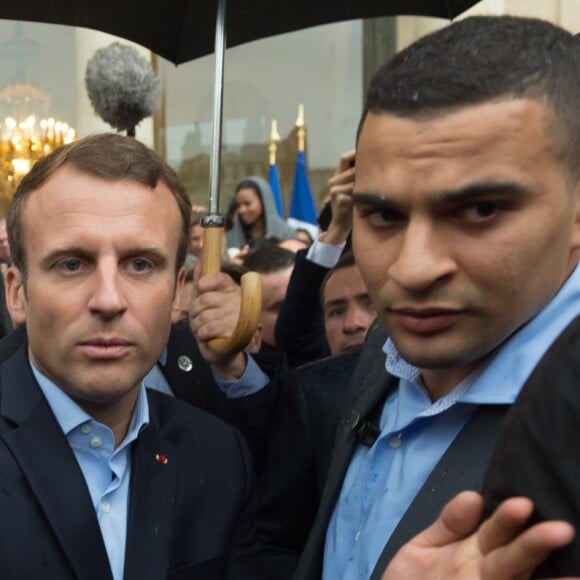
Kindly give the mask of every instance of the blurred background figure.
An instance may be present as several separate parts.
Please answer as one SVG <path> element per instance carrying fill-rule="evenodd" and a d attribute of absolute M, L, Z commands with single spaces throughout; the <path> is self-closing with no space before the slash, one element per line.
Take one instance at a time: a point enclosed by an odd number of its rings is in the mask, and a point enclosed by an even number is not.
<path fill-rule="evenodd" d="M 202 218 L 207 214 L 207 210 L 202 206 L 192 206 L 191 223 L 190 242 L 188 252 L 198 258 L 201 257 L 203 246 L 203 228 L 201 224 Z"/>
<path fill-rule="evenodd" d="M 295 253 L 299 252 L 297 251 L 308 249 L 312 243 L 309 243 L 303 239 L 295 238 L 297 239 L 289 239 L 278 242 L 278 245 L 283 248 L 287 249 Z"/>
<path fill-rule="evenodd" d="M 187 270 L 181 297 L 179 308 L 179 320 L 188 320 L 189 316 L 189 305 L 191 301 L 193 290 L 193 269 Z"/>
<path fill-rule="evenodd" d="M 7 232 L 6 227 L 6 220 L 1 218 L 0 223 L 0 270 L 4 273 L 8 266 L 11 262 L 11 255 Z"/>
<path fill-rule="evenodd" d="M 13 324 L 7 309 L 5 297 L 4 275 L 8 267 L 11 263 L 11 255 L 6 226 L 6 220 L 1 218 L 0 223 L 0 338 L 8 334 L 13 329 Z"/>
<path fill-rule="evenodd" d="M 300 228 L 296 228 L 296 235 L 297 239 L 303 241 L 306 245 L 308 248 L 314 241 L 314 239 L 309 231 L 305 229 Z"/>
<path fill-rule="evenodd" d="M 237 185 L 234 197 L 235 201 L 236 213 L 232 229 L 227 233 L 227 248 L 242 248 L 248 243 L 250 251 L 264 239 L 272 236 L 281 240 L 296 238 L 296 231 L 280 218 L 277 212 L 272 190 L 269 184 L 262 178 L 253 176 L 243 180 Z"/>
<path fill-rule="evenodd" d="M 368 329 L 376 316 L 376 312 L 372 304 L 366 287 L 354 258 L 352 251 L 347 251 L 341 257 L 338 262 L 327 274 L 321 285 L 321 303 L 323 308 L 325 332 L 331 354 L 336 355 L 362 346 Z"/>
<path fill-rule="evenodd" d="M 276 351 L 276 341 L 274 331 L 280 308 L 285 299 L 288 286 L 295 262 L 295 253 L 270 242 L 265 242 L 257 249 L 248 255 L 244 263 L 247 269 L 260 273 L 262 284 L 262 309 L 260 319 L 262 330 L 262 350 Z"/>

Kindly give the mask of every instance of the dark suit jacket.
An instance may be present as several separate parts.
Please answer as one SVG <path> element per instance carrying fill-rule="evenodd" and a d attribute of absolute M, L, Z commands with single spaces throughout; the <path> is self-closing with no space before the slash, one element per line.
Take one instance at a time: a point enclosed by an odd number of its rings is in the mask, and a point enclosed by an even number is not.
<path fill-rule="evenodd" d="M 253 481 L 251 462 L 244 441 L 237 431 L 216 418 L 152 390 L 148 394 L 150 406 L 150 423 L 138 437 L 133 450 L 126 551 L 126 580 L 253 578 L 256 574 L 251 544 L 253 521 L 252 491 Z M 94 509 L 81 471 L 70 447 L 34 378 L 23 347 L 0 367 L 0 549 L 0 577 L 8 579 L 52 580 L 81 579 L 107 580 L 112 577 Z M 155 460 L 156 453 L 166 455 L 168 462 L 163 464 Z"/>
<path fill-rule="evenodd" d="M 295 369 L 284 383 L 278 411 L 273 422 L 264 469 L 259 480 L 258 539 L 266 573 L 274 580 L 288 580 L 292 578 L 316 514 L 326 479 L 332 446 L 334 442 L 342 398 L 347 388 L 361 349 L 338 356 L 326 358 Z"/>
<path fill-rule="evenodd" d="M 320 287 L 325 276 L 330 269 L 314 263 L 306 258 L 307 250 L 302 250 L 297 253 L 295 265 L 288 286 L 286 296 L 281 306 L 275 329 L 277 347 L 286 354 L 290 367 L 296 367 L 330 355 L 330 349 L 326 338 L 323 313 L 320 302 Z"/>
<path fill-rule="evenodd" d="M 239 429 L 245 436 L 249 444 L 256 471 L 260 472 L 263 465 L 266 441 L 266 434 L 269 430 L 278 394 L 278 382 L 273 380 L 262 390 L 255 394 L 237 399 L 227 399 L 214 380 L 210 366 L 202 357 L 187 321 L 182 321 L 173 325 L 168 339 L 166 364 L 159 366 L 176 397 L 221 418 Z M 0 341 L 0 363 L 12 356 L 27 340 L 25 327 L 21 326 Z M 261 367 L 272 379 L 276 378 L 279 371 L 275 363 L 266 355 L 253 355 Z"/>
<path fill-rule="evenodd" d="M 385 360 L 381 347 L 384 341 L 384 333 L 374 324 L 369 330 L 361 355 L 342 403 L 342 412 L 337 420 L 337 434 L 334 446 L 325 450 L 324 454 L 331 459 L 325 486 L 314 523 L 295 575 L 296 580 L 316 580 L 321 577 L 323 554 L 326 531 L 341 490 L 344 478 L 354 452 L 359 442 L 359 432 L 362 425 L 374 422 L 372 417 L 378 417 L 388 393 L 397 386 L 398 380 L 387 374 L 384 366 Z M 386 545 L 373 572 L 372 579 L 380 579 L 388 563 L 401 546 L 435 520 L 444 504 L 461 491 L 467 489 L 480 489 L 498 431 L 507 406 L 480 406 L 438 463 L 413 501 Z"/>
<path fill-rule="evenodd" d="M 550 519 L 563 519 L 572 523 L 577 531 L 574 541 L 567 547 L 554 553 L 535 573 L 537 578 L 572 576 L 580 576 L 580 535 L 577 530 L 580 525 L 580 458 L 577 444 L 580 428 L 580 317 L 578 317 L 551 347 L 528 381 L 507 416 L 484 486 L 484 496 L 488 514 L 506 497 L 524 495 L 533 500 L 535 507 L 529 524 Z"/>

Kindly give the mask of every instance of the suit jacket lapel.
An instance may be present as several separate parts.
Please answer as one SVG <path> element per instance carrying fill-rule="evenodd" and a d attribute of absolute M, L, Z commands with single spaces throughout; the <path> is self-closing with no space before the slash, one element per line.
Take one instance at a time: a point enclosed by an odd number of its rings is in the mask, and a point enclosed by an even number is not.
<path fill-rule="evenodd" d="M 4 428 L 1 436 L 13 454 L 70 562 L 77 576 L 84 579 L 105 580 L 112 578 L 106 552 L 97 519 L 83 475 L 71 449 L 35 380 L 28 363 L 25 347 L 1 367 L 0 378 L 2 387 L 0 408 L 3 415 L 14 427 Z"/>
<path fill-rule="evenodd" d="M 397 379 L 387 374 L 384 367 L 384 359 L 370 368 L 366 365 L 361 357 L 353 375 L 349 389 L 346 394 L 342 409 L 342 417 L 339 423 L 327 482 L 323 498 L 332 497 L 331 503 L 333 508 L 340 491 L 347 470 L 356 447 L 359 442 L 358 437 L 355 431 L 362 421 L 369 417 L 375 410 L 377 406 L 381 407 L 387 395 L 397 384 Z"/>
<path fill-rule="evenodd" d="M 214 414 L 218 414 L 225 398 L 220 391 L 212 375 L 210 366 L 201 356 L 194 336 L 187 321 L 182 321 L 173 325 L 167 345 L 167 357 L 165 365 L 161 365 L 161 369 L 176 398 L 183 400 L 197 407 Z"/>
<path fill-rule="evenodd" d="M 382 407 L 388 393 L 397 386 L 398 380 L 385 371 L 385 356 L 381 349 L 386 337 L 381 328 L 375 324 L 369 332 L 343 401 L 340 416 L 327 483 L 323 499 L 329 497 L 332 509 L 341 488 L 346 471 L 350 463 L 352 455 L 359 441 L 355 431 L 362 421 L 366 420 L 378 407 Z"/>
<path fill-rule="evenodd" d="M 175 508 L 175 493 L 177 478 L 177 460 L 173 444 L 160 434 L 154 397 L 149 396 L 150 414 L 150 423 L 140 435 L 135 444 L 133 455 L 125 566 L 125 580 L 155 580 L 166 577 L 170 561 L 170 550 L 172 539 L 172 526 Z"/>

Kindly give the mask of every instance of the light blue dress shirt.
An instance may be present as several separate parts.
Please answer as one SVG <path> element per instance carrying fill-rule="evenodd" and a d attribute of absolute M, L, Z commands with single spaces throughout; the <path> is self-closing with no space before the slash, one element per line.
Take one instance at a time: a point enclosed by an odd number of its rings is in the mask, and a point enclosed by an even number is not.
<path fill-rule="evenodd" d="M 110 428 L 96 421 L 81 408 L 31 363 L 33 373 L 74 453 L 85 479 L 100 527 L 114 580 L 122 580 L 124 573 L 129 491 L 131 474 L 131 445 L 137 438 L 140 432 L 149 423 L 149 408 L 144 386 L 140 389 L 127 434 L 118 447 L 114 448 L 114 434 Z"/>
<path fill-rule="evenodd" d="M 225 394 L 226 398 L 233 399 L 244 397 L 255 393 L 262 389 L 269 381 L 268 377 L 261 369 L 252 357 L 248 353 L 247 358 L 247 365 L 241 377 L 236 380 L 228 381 L 221 379 L 212 371 L 215 380 L 218 386 Z M 158 365 L 155 365 L 151 371 L 146 375 L 143 381 L 146 387 L 174 396 L 174 394 L 171 388 Z M 159 362 L 163 367 L 166 362 L 167 354 L 166 349 L 160 358 Z"/>
<path fill-rule="evenodd" d="M 384 347 L 387 357 L 387 371 L 400 379 L 398 389 L 387 398 L 380 420 L 381 434 L 371 448 L 360 445 L 356 449 L 345 477 L 340 495 L 330 522 L 325 541 L 323 580 L 363 580 L 369 578 L 384 547 L 417 493 L 444 453 L 478 406 L 482 404 L 509 404 L 513 402 L 532 371 L 552 343 L 580 312 L 580 266 L 575 270 L 551 302 L 534 318 L 507 340 L 497 353 L 444 397 L 432 403 L 420 380 L 420 370 L 405 362 L 389 340 Z"/>

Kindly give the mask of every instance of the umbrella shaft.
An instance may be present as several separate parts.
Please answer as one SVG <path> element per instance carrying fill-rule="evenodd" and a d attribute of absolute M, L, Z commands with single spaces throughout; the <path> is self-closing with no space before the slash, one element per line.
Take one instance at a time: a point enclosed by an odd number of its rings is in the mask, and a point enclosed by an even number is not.
<path fill-rule="evenodd" d="M 217 7 L 215 47 L 215 71 L 214 94 L 214 103 L 212 137 L 212 143 L 210 163 L 210 186 L 209 205 L 208 209 L 210 214 L 216 214 L 219 210 L 219 193 L 221 158 L 221 144 L 223 108 L 224 59 L 226 38 L 225 23 L 226 0 L 218 0 Z"/>

